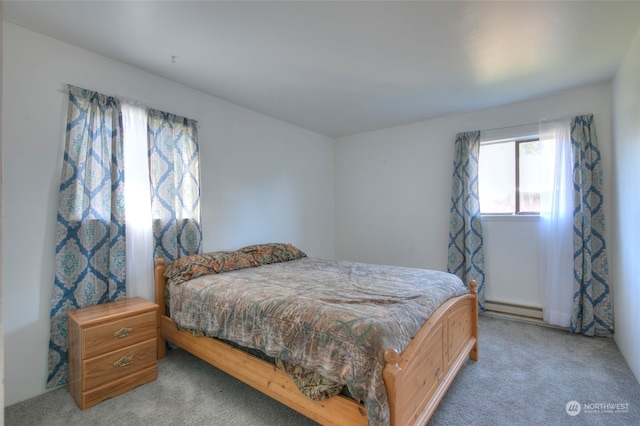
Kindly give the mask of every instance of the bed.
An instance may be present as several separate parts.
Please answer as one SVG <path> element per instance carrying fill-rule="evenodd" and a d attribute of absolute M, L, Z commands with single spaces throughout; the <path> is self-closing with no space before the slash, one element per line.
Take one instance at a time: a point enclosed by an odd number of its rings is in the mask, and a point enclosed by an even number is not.
<path fill-rule="evenodd" d="M 442 272 L 311 258 L 289 244 L 261 244 L 230 252 L 216 252 L 179 259 L 166 265 L 158 258 L 155 267 L 156 299 L 159 309 L 158 358 L 165 357 L 167 341 L 189 352 L 315 421 L 326 425 L 424 425 L 430 418 L 455 376 L 467 359 L 478 360 L 477 300 L 474 282 L 466 286 L 455 276 Z M 319 395 L 300 385 L 296 372 L 321 378 Z"/>

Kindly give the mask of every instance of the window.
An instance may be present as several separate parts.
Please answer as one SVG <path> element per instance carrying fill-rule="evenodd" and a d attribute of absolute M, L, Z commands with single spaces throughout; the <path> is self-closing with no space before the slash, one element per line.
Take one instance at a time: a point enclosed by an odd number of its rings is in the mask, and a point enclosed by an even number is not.
<path fill-rule="evenodd" d="M 540 214 L 540 193 L 542 181 L 541 165 L 543 160 L 541 143 L 537 137 L 529 137 L 522 139 L 500 140 L 482 142 L 480 147 L 479 162 L 479 193 L 481 214 Z"/>

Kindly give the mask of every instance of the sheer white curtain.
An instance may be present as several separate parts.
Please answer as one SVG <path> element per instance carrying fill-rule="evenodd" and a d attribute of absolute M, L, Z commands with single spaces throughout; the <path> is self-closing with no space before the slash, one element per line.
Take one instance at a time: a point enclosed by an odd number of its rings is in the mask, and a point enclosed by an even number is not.
<path fill-rule="evenodd" d="M 546 120 L 539 122 L 539 135 L 544 155 L 542 163 L 543 175 L 547 179 L 541 191 L 540 234 L 540 278 L 542 282 L 543 319 L 550 324 L 565 327 L 570 326 L 574 291 L 573 266 L 573 209 L 572 174 L 571 117 L 563 117 L 558 119 Z"/>
<path fill-rule="evenodd" d="M 138 106 L 124 103 L 122 107 L 123 123 L 123 135 L 125 175 L 125 193 L 127 266 L 126 267 L 127 297 L 139 296 L 154 302 L 153 251 L 153 235 L 152 230 L 147 133 L 147 114 L 145 108 Z"/>

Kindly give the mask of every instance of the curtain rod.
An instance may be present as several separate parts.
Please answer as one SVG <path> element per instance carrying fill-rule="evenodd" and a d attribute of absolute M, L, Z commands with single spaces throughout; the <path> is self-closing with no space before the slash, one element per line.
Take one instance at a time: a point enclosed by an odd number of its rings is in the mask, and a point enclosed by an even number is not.
<path fill-rule="evenodd" d="M 126 96 L 119 95 L 115 94 L 110 94 L 99 92 L 107 96 L 112 97 L 117 99 L 123 103 L 134 104 L 132 105 L 148 108 L 155 108 L 145 102 Z M 68 94 L 68 87 L 71 86 L 79 87 L 86 90 L 91 90 L 97 92 L 96 90 L 92 89 L 87 89 L 83 87 L 74 85 L 76 84 L 63 83 L 61 89 L 60 87 L 59 92 L 63 93 Z"/>
<path fill-rule="evenodd" d="M 502 127 L 489 129 L 483 129 L 478 131 L 483 132 L 497 132 L 506 130 L 522 128 L 526 128 L 530 126 L 539 126 L 540 122 L 553 121 L 563 119 L 572 118 L 572 115 L 568 115 L 559 115 L 547 117 L 542 118 L 536 122 Z"/>
<path fill-rule="evenodd" d="M 482 133 L 483 132 L 488 132 L 501 131 L 505 130 L 521 128 L 531 126 L 536 126 L 539 124 L 537 123 L 526 123 L 524 124 L 514 125 L 488 129 L 484 129 L 478 130 Z"/>
<path fill-rule="evenodd" d="M 104 95 L 112 97 L 118 99 L 121 103 L 130 104 L 138 107 L 152 109 L 158 109 L 152 106 L 145 102 L 127 96 L 123 96 L 115 94 L 109 94 L 103 93 Z M 69 93 L 68 87 L 71 86 L 80 87 L 73 84 L 63 83 L 61 88 L 58 91 L 65 94 Z M 199 120 L 188 118 L 197 122 L 197 127 L 200 128 Z M 87 90 L 97 91 L 92 89 L 80 88 Z M 182 116 L 181 114 L 177 114 L 171 113 L 178 116 Z"/>

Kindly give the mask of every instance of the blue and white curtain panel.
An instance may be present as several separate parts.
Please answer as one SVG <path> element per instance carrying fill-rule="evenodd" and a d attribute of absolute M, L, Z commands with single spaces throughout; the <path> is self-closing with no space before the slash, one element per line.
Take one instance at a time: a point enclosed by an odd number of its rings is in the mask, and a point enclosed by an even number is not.
<path fill-rule="evenodd" d="M 605 240 L 605 219 L 603 203 L 603 175 L 600 152 L 598 147 L 593 115 L 576 116 L 571 122 L 571 137 L 574 165 L 573 173 L 574 199 L 574 302 L 570 328 L 572 333 L 579 333 L 591 336 L 611 336 L 614 332 L 613 314 L 608 269 L 608 261 Z"/>
<path fill-rule="evenodd" d="M 110 301 L 115 301 L 125 297 L 126 242 L 125 237 L 124 198 L 123 134 L 120 104 L 117 99 L 69 85 L 69 92 L 65 147 L 60 188 L 55 240 L 56 246 L 54 290 L 51 305 L 51 331 L 49 347 L 47 388 L 67 384 L 68 335 L 67 311 Z"/>
<path fill-rule="evenodd" d="M 200 177 L 198 147 L 197 121 L 152 109 L 148 109 L 148 120 L 149 166 L 152 198 L 151 203 L 155 251 L 155 257 L 162 257 L 168 261 L 200 252 L 202 236 L 200 221 Z"/>
<path fill-rule="evenodd" d="M 484 284 L 485 280 L 483 240 L 478 187 L 478 164 L 480 145 L 480 131 L 458 133 L 455 142 L 454 168 L 452 182 L 450 221 L 448 253 L 448 272 L 455 274 L 466 283 L 473 279 L 477 282 L 478 300 L 479 309 L 484 312 L 485 308 Z"/>

